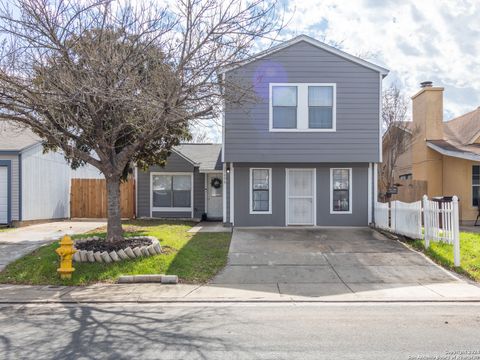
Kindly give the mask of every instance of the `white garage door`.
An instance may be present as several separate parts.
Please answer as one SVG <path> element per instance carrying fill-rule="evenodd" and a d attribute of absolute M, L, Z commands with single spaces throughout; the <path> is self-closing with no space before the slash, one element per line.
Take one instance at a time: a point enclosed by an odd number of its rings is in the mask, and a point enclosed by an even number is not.
<path fill-rule="evenodd" d="M 8 168 L 4 166 L 0 166 L 0 224 L 6 224 L 8 220 L 7 214 L 8 216 Z"/>

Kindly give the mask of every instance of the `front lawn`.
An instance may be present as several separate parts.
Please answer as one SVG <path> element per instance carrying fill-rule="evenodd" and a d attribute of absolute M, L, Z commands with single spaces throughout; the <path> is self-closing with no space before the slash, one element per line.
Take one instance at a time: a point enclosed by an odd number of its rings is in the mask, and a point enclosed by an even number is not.
<path fill-rule="evenodd" d="M 424 248 L 424 240 L 415 240 L 410 242 L 413 247 L 423 252 L 437 263 L 447 268 L 469 277 L 477 281 L 480 281 L 480 234 L 473 233 L 461 232 L 460 235 L 460 249 L 461 267 L 454 267 L 453 252 L 453 245 L 446 244 L 441 242 L 430 242 L 429 250 Z"/>
<path fill-rule="evenodd" d="M 57 274 L 59 259 L 54 251 L 58 246 L 58 242 L 44 246 L 9 265 L 0 275 L 0 283 L 49 285 L 85 285 L 97 282 L 113 282 L 121 275 L 152 274 L 174 274 L 179 276 L 181 282 L 188 283 L 203 283 L 209 280 L 226 264 L 230 238 L 230 233 L 200 233 L 194 234 L 186 232 L 195 224 L 191 222 L 174 222 L 142 220 L 136 220 L 123 223 L 127 236 L 144 235 L 154 236 L 158 238 L 165 254 L 119 262 L 111 264 L 97 263 L 74 263 L 75 270 L 71 280 L 60 280 Z M 96 231 L 73 237 L 78 238 L 96 235 L 101 237 L 105 237 L 105 229 L 100 229 Z"/>

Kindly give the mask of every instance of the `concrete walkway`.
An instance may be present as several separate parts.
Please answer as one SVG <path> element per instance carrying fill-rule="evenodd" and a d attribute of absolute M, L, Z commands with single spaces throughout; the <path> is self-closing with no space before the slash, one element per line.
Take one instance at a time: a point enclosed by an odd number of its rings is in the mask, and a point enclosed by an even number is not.
<path fill-rule="evenodd" d="M 230 227 L 225 227 L 222 222 L 202 221 L 187 231 L 190 233 L 215 233 L 232 232 L 232 228 Z"/>
<path fill-rule="evenodd" d="M 250 284 L 236 285 L 231 287 L 224 285 L 190 285 L 186 284 L 172 285 L 150 284 L 99 284 L 82 287 L 50 286 L 0 285 L 0 304 L 5 303 L 122 303 L 130 302 L 137 303 L 177 303 L 206 302 L 210 303 L 221 302 L 476 302 L 480 303 L 480 287 L 475 284 L 465 282 L 459 283 L 433 283 L 427 286 L 416 284 L 373 286 L 368 289 L 357 289 L 350 293 L 332 292 L 330 287 L 326 286 L 326 290 L 330 289 L 330 293 L 314 296 L 283 293 L 273 285 L 261 284 L 254 285 Z"/>
<path fill-rule="evenodd" d="M 59 221 L 34 225 L 18 228 L 0 233 L 0 272 L 4 269 L 7 264 L 29 253 L 44 244 L 58 239 L 65 234 L 72 234 L 83 233 L 105 225 L 107 222 L 91 221 Z"/>

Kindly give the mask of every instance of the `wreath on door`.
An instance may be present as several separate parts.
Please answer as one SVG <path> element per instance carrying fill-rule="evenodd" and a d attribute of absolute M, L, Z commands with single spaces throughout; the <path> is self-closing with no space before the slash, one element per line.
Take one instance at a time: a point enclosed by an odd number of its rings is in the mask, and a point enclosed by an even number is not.
<path fill-rule="evenodd" d="M 216 177 L 211 180 L 211 186 L 216 189 L 219 189 L 221 187 L 222 181 L 221 179 Z"/>

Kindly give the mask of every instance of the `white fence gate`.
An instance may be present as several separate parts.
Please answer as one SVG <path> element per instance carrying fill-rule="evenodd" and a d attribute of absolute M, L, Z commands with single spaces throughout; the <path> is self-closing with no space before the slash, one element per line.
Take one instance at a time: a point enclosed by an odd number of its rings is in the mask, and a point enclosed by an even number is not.
<path fill-rule="evenodd" d="M 428 248 L 431 241 L 439 241 L 453 244 L 455 266 L 460 266 L 459 214 L 458 207 L 458 199 L 455 195 L 451 202 L 440 202 L 429 200 L 425 194 L 422 201 L 418 201 L 413 203 L 406 203 L 399 201 L 394 201 L 390 203 L 384 203 L 376 202 L 374 210 L 375 224 L 378 228 L 384 229 L 413 238 L 421 239 L 425 238 L 425 247 Z M 423 220 L 423 234 L 422 231 L 422 218 Z"/>
<path fill-rule="evenodd" d="M 389 204 L 387 203 L 376 202 L 375 205 L 374 211 L 375 223 L 376 226 L 383 229 L 390 230 L 389 223 Z"/>
<path fill-rule="evenodd" d="M 413 238 L 422 238 L 422 202 L 418 201 L 413 203 L 406 203 L 399 200 L 391 202 L 391 228 L 393 232 Z"/>

